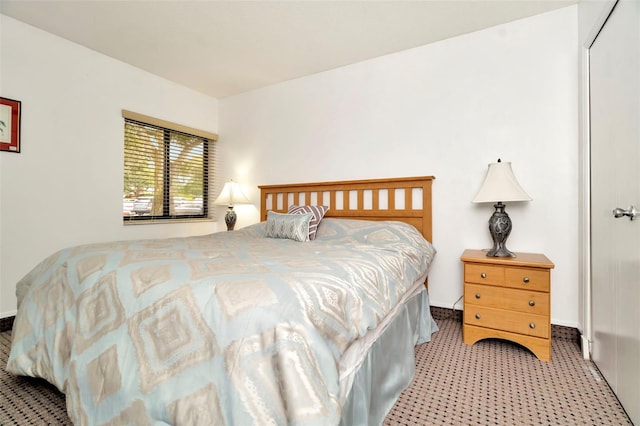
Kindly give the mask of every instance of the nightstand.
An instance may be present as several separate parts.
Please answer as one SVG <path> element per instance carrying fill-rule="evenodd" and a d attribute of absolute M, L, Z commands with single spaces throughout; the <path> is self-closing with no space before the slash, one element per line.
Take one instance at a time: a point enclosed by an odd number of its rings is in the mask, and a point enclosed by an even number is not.
<path fill-rule="evenodd" d="M 555 266 L 544 254 L 524 253 L 516 253 L 517 257 L 487 257 L 484 250 L 465 250 L 461 257 L 464 267 L 464 309 L 463 340 L 465 344 L 471 345 L 484 338 L 497 338 L 513 341 L 527 348 L 543 361 L 549 361 L 551 357 L 550 290 L 550 270 Z"/>

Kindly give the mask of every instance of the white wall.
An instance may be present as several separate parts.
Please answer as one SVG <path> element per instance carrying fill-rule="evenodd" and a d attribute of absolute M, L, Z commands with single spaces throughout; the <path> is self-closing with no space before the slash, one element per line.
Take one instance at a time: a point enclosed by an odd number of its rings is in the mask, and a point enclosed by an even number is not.
<path fill-rule="evenodd" d="M 216 222 L 161 225 L 122 226 L 123 143 L 123 121 L 120 110 L 125 109 L 213 132 L 218 132 L 218 101 L 24 24 L 0 14 L 0 92 L 2 96 L 22 101 L 22 153 L 0 152 L 0 317 L 13 315 L 16 309 L 15 286 L 17 281 L 42 259 L 57 250 L 72 245 L 90 242 L 209 233 L 217 230 Z"/>
<path fill-rule="evenodd" d="M 515 225 L 507 245 L 513 251 L 544 252 L 556 265 L 552 275 L 552 323 L 578 327 L 578 49 L 577 6 L 570 7 L 500 26 L 220 100 L 220 153 L 226 167 L 222 175 L 250 185 L 250 194 L 257 206 L 259 184 L 428 175 L 434 175 L 434 242 L 439 251 L 429 279 L 431 299 L 435 306 L 452 307 L 462 294 L 462 270 L 459 256 L 465 248 L 486 248 L 492 244 L 486 224 L 493 210 L 491 205 L 475 205 L 471 203 L 485 175 L 488 163 L 498 160 L 511 161 L 518 180 L 534 200 L 528 203 L 513 203 L 506 207 Z M 239 227 L 258 221 L 257 209 L 239 210 Z"/>
<path fill-rule="evenodd" d="M 556 265 L 552 277 L 552 322 L 578 327 L 578 226 L 576 220 L 578 204 L 577 7 L 572 7 L 221 100 L 218 158 L 223 165 L 215 175 L 245 183 L 257 206 L 237 206 L 240 227 L 258 221 L 258 184 L 421 175 L 434 174 L 434 240 L 439 252 L 429 280 L 433 304 L 450 308 L 462 293 L 460 254 L 464 248 L 491 246 L 486 223 L 493 209 L 488 205 L 471 204 L 489 163 L 499 158 L 512 162 L 518 180 L 535 200 L 507 206 L 515 226 L 508 243 L 510 250 L 544 252 Z M 124 108 L 214 132 L 218 131 L 218 101 L 188 90 L 144 72 L 0 15 L 0 95 L 23 101 L 22 154 L 0 153 L 0 318 L 15 311 L 15 283 L 43 257 L 63 247 L 84 242 L 208 233 L 225 228 L 223 223 L 123 226 L 120 219 L 122 168 L 122 121 L 119 111 Z"/>

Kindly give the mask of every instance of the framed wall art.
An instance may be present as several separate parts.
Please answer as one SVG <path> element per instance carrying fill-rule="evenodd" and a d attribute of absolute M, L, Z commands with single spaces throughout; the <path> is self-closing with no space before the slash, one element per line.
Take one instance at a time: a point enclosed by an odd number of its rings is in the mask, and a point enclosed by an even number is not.
<path fill-rule="evenodd" d="M 0 151 L 16 152 L 16 153 L 20 152 L 20 132 L 21 110 L 21 101 L 0 97 Z"/>

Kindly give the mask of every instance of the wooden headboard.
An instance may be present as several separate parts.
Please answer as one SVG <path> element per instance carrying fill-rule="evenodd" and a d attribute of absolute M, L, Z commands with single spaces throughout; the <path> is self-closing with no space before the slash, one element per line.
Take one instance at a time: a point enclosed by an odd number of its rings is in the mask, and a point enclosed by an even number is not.
<path fill-rule="evenodd" d="M 272 185 L 259 186 L 261 193 L 260 199 L 261 221 L 267 220 L 267 211 L 286 213 L 290 205 L 314 204 L 330 206 L 325 217 L 375 220 L 396 220 L 411 224 L 417 228 L 428 241 L 432 242 L 432 194 L 431 187 L 434 176 L 415 177 L 380 179 Z"/>

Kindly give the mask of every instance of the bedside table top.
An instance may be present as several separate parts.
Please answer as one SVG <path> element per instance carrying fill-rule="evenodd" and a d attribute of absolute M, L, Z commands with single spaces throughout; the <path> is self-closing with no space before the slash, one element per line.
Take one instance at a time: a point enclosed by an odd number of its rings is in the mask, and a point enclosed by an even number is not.
<path fill-rule="evenodd" d="M 488 257 L 486 254 L 487 250 L 470 249 L 466 249 L 463 253 L 460 259 L 466 262 L 480 262 L 486 264 L 493 264 L 519 266 L 540 267 L 552 269 L 555 265 L 543 254 L 531 253 L 515 253 L 517 257 Z"/>

